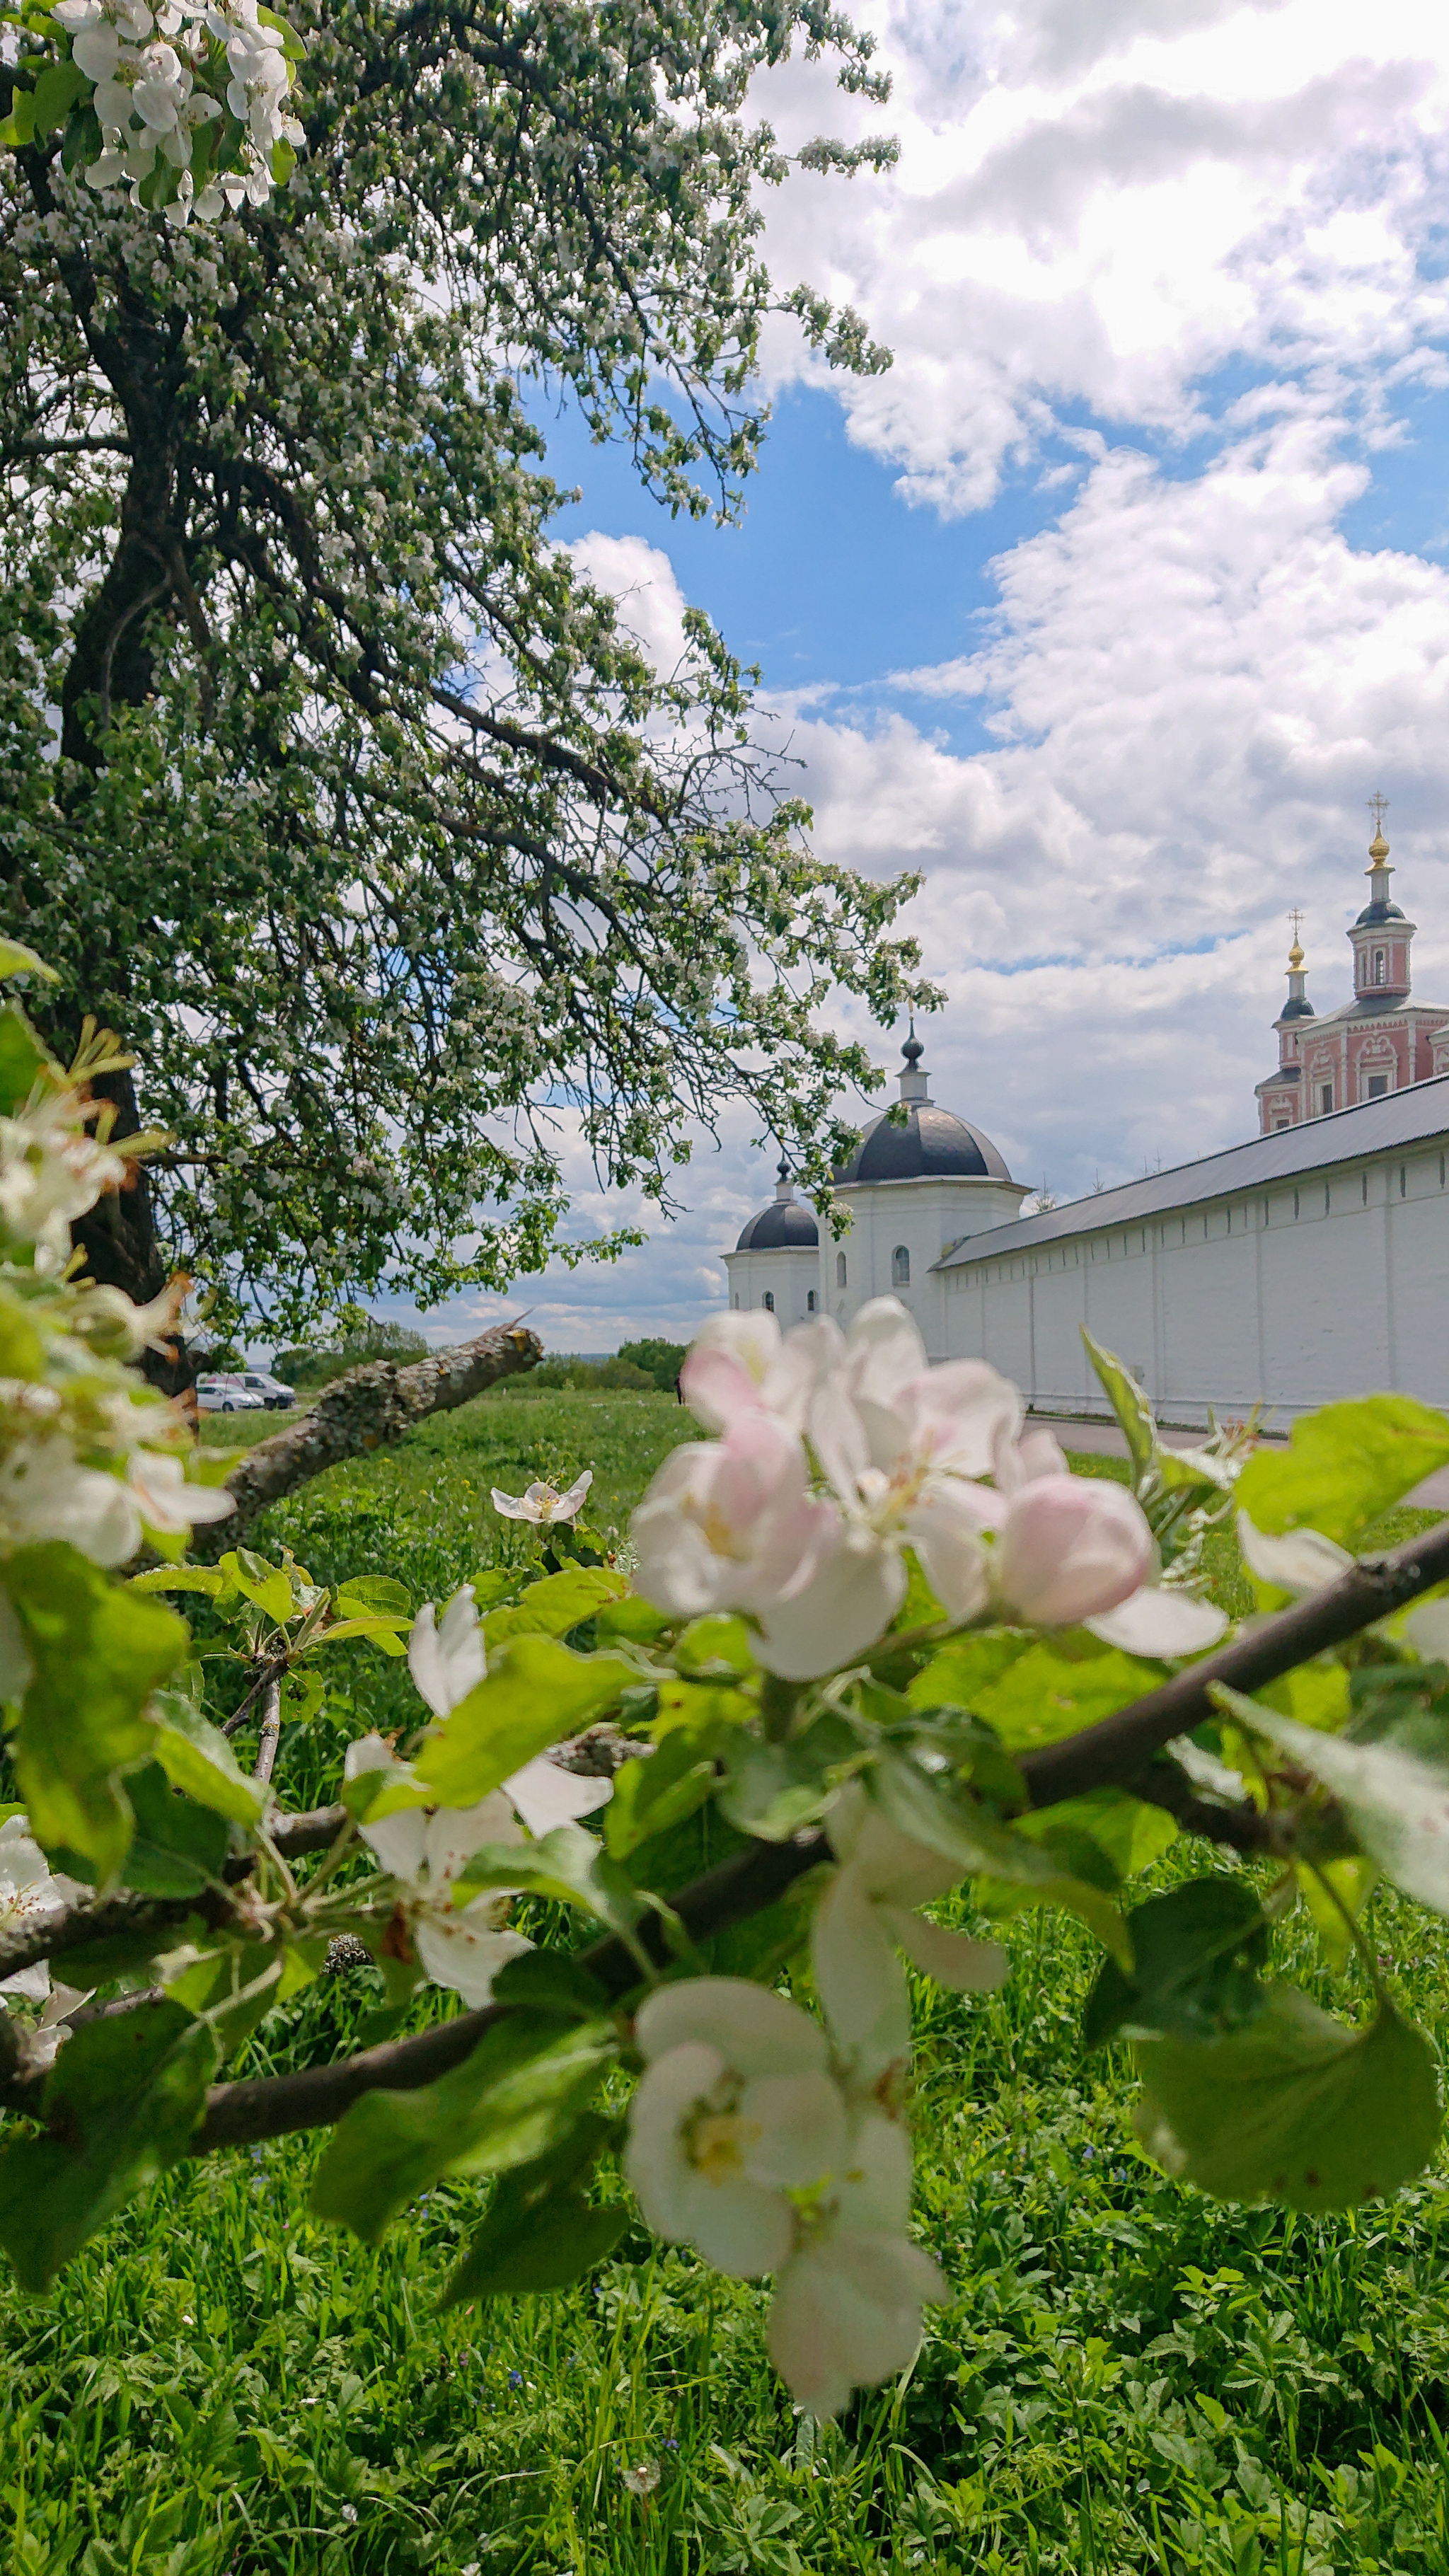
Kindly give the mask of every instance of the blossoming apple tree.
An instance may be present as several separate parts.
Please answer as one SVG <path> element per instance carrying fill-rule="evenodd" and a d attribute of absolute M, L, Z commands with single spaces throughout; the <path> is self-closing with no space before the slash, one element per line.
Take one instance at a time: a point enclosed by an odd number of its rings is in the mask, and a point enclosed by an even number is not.
<path fill-rule="evenodd" d="M 21 0 L 0 79 L 0 605 L 0 877 L 9 923 L 59 971 L 34 1013 L 56 1055 L 70 1061 L 86 1014 L 119 1032 L 136 1066 L 96 1077 L 125 1133 L 155 1125 L 169 1137 L 134 1188 L 78 1221 L 94 1274 L 148 1303 L 179 1263 L 206 1285 L 223 1329 L 244 1311 L 286 1334 L 391 1280 L 429 1301 L 468 1280 L 500 1285 L 542 1264 L 565 1202 L 561 1157 L 571 1138 L 611 1177 L 664 1199 L 694 1127 L 741 1101 L 822 1188 L 847 1133 L 832 1108 L 869 1059 L 822 1030 L 824 996 L 841 984 L 890 1021 L 915 992 L 915 950 L 887 935 L 902 893 L 811 856 L 783 748 L 738 662 L 693 611 L 657 667 L 560 535 L 540 420 L 567 403 L 593 437 L 621 439 L 668 511 L 733 510 L 762 434 L 755 356 L 765 318 L 787 306 L 831 365 L 883 365 L 855 317 L 764 271 L 759 198 L 793 166 L 746 97 L 755 76 L 801 50 L 832 55 L 848 92 L 883 97 L 867 40 L 815 0 L 677 7 L 654 0 L 425 0 L 404 10 L 302 0 L 283 17 L 249 0 Z M 798 158 L 822 180 L 889 158 L 889 144 L 813 142 Z"/>
<path fill-rule="evenodd" d="M 1134 1383 L 1106 1353 L 1093 1354 L 1132 1451 L 1132 1489 L 1074 1475 L 1008 1383 L 980 1361 L 929 1367 L 909 1315 L 891 1299 L 781 1337 L 771 1316 L 719 1316 L 690 1353 L 682 1388 L 706 1436 L 672 1453 L 635 1515 L 627 1572 L 583 1522 L 588 1486 L 494 1499 L 538 1530 L 539 1564 L 482 1570 L 446 1604 L 417 1604 L 384 1572 L 326 1585 L 243 1544 L 246 1512 L 296 1466 L 294 1431 L 260 1447 L 222 1489 L 202 1481 L 177 1416 L 126 1365 L 174 1322 L 76 1269 L 69 1233 L 133 1161 L 89 1087 L 116 1052 L 96 1031 L 62 1068 L 13 1000 L 0 1013 L 0 1680 L 12 1795 L 0 1834 L 0 2243 L 34 2292 L 167 2166 L 296 2130 L 318 2134 L 313 2212 L 369 2241 L 440 2176 L 477 2190 L 477 2229 L 444 2294 L 455 2303 L 556 2288 L 598 2265 L 632 2218 L 727 2275 L 770 2280 L 769 2352 L 797 2404 L 822 2417 L 907 2363 L 950 2284 L 912 2224 L 912 1980 L 983 1993 L 1011 1973 L 1001 1926 L 1025 1906 L 1070 1910 L 1100 1945 L 1081 2044 L 1130 2043 L 1138 2138 L 1183 2187 L 1321 2212 L 1391 2193 L 1435 2153 L 1441 2117 L 1433 2042 L 1401 2013 L 1364 1918 L 1381 1875 L 1434 1914 L 1449 1914 L 1449 1524 L 1385 1557 L 1354 1553 L 1372 1520 L 1449 1455 L 1449 1418 L 1399 1395 L 1327 1407 L 1275 1452 L 1233 1435 L 1184 1452 L 1161 1441 Z M 289 1814 L 271 1786 L 280 1725 L 313 1721 L 349 1639 L 406 1663 L 414 1703 L 401 1731 L 349 1742 L 331 1805 Z M 381 1972 L 396 2026 L 386 2042 L 279 2077 L 247 2072 L 248 2040 L 290 2011 L 340 1945 Z M 1202 1591 L 1204 1541 L 1234 1515 L 1260 1612 L 1236 1637 Z M 1273 1972 L 1275 1927 L 1304 1906 L 1341 1992 L 1330 2013 Z M 176 1602 L 201 1597 L 248 1683 L 218 1706 Z M 325 1451 L 370 1396 L 366 1371 L 311 1436 Z M 452 2014 L 408 2031 L 412 2003 L 431 1984 L 458 1998 Z M 1176 1841 L 1181 1862 L 1151 1894 L 1133 1882 Z M 12 942 L 0 970 L 41 972 Z"/>

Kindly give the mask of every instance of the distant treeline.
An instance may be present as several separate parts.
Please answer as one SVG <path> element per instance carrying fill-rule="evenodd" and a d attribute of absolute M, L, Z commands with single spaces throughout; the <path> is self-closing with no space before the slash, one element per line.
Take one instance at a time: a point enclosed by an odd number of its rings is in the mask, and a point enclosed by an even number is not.
<path fill-rule="evenodd" d="M 673 1391 L 687 1346 L 651 1337 L 626 1343 L 613 1357 L 597 1362 L 567 1355 L 549 1357 L 525 1377 L 504 1381 L 516 1391 L 530 1387 L 571 1388 L 580 1391 Z M 361 1363 L 386 1358 L 405 1364 L 427 1356 L 432 1346 L 419 1333 L 397 1324 L 369 1318 L 355 1330 L 326 1344 L 278 1350 L 272 1362 L 272 1374 L 303 1392 L 314 1392 Z"/>

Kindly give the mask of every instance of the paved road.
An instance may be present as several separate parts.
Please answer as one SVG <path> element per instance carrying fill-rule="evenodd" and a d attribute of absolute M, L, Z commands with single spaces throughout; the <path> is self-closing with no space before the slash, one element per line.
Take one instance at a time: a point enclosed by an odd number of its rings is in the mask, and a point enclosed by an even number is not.
<path fill-rule="evenodd" d="M 1063 1447 L 1091 1454 L 1126 1456 L 1126 1441 L 1115 1422 L 1052 1417 L 1032 1414 L 1031 1425 L 1052 1429 Z M 1419 1508 L 1449 1512 L 1449 1467 L 1429 1476 L 1406 1500 Z M 1173 1445 L 1190 1448 L 1198 1444 L 1204 1436 L 1200 1431 L 1182 1430 L 1172 1434 Z"/>

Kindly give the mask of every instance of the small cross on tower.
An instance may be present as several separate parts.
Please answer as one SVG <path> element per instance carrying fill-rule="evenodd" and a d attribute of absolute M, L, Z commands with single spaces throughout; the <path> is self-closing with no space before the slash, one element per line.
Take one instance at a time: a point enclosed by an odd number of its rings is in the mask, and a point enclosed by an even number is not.
<path fill-rule="evenodd" d="M 1379 793 L 1368 799 L 1368 810 L 1374 813 L 1376 824 L 1376 836 L 1381 836 L 1383 816 L 1390 802 Z"/>
<path fill-rule="evenodd" d="M 1302 921 L 1304 916 L 1300 908 L 1293 908 L 1288 916 L 1292 928 L 1294 944 L 1298 944 Z"/>

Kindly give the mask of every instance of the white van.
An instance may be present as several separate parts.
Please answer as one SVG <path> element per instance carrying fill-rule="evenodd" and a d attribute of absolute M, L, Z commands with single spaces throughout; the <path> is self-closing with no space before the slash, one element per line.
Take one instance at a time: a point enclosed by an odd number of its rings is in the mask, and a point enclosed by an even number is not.
<path fill-rule="evenodd" d="M 209 1373 L 197 1377 L 195 1390 L 198 1409 L 202 1411 L 228 1413 L 266 1409 L 265 1400 L 261 1394 L 247 1387 L 240 1375 Z"/>

